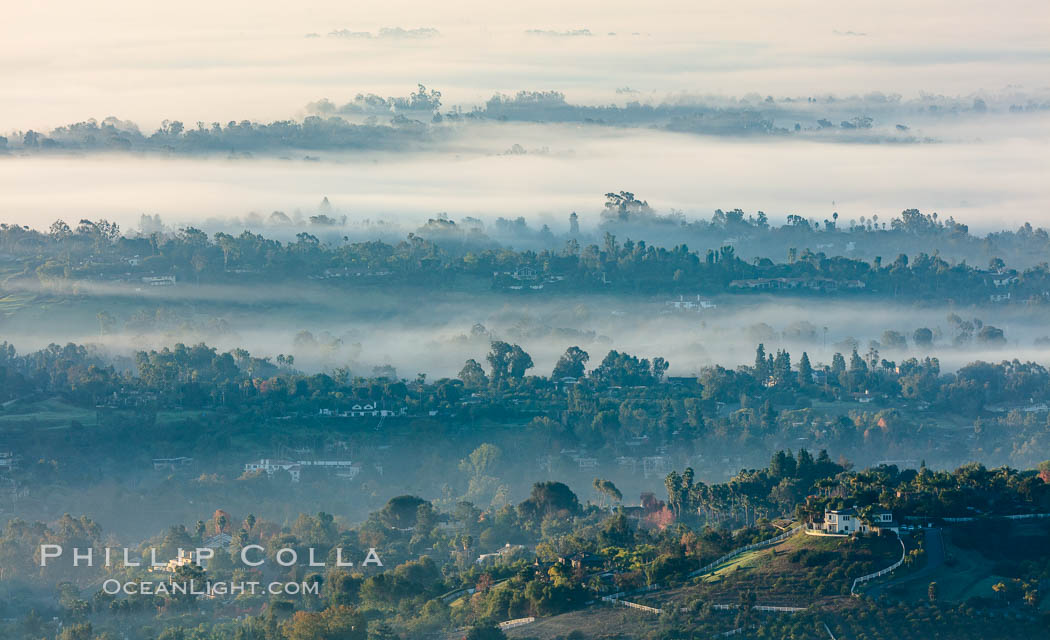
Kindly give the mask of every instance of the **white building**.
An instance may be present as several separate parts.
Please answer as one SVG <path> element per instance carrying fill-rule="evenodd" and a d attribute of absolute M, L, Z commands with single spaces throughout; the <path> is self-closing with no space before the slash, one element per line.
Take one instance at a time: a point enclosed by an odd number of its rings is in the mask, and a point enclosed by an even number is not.
<path fill-rule="evenodd" d="M 715 309 L 717 305 L 709 300 L 703 299 L 699 294 L 694 301 L 692 298 L 686 299 L 681 294 L 678 300 L 670 300 L 665 302 L 665 306 L 671 307 L 675 309 L 684 310 L 692 310 L 699 311 L 705 309 Z"/>
<path fill-rule="evenodd" d="M 154 567 L 151 569 L 171 573 L 175 573 L 179 567 L 191 564 L 196 564 L 202 567 L 206 568 L 206 560 L 207 556 L 200 558 L 195 549 L 186 550 L 179 548 L 177 557 L 169 560 L 166 564 L 161 567 Z M 232 537 L 228 534 L 224 533 L 220 533 L 204 541 L 203 547 L 207 549 L 228 549 L 232 541 Z"/>
<path fill-rule="evenodd" d="M 157 458 L 152 460 L 152 463 L 155 470 L 169 470 L 173 471 L 181 467 L 186 467 L 192 464 L 193 458 L 181 456 L 182 457 L 168 458 Z"/>
<path fill-rule="evenodd" d="M 0 452 L 0 472 L 6 471 L 10 471 L 15 467 L 18 457 L 11 452 Z"/>
<path fill-rule="evenodd" d="M 512 545 L 509 543 L 495 552 L 486 554 L 482 554 L 477 558 L 475 562 L 480 565 L 488 563 L 494 563 L 514 555 L 524 550 L 524 546 L 520 545 Z"/>
<path fill-rule="evenodd" d="M 872 517 L 873 521 L 870 525 L 861 518 L 856 507 L 843 509 L 825 510 L 824 519 L 821 529 L 826 533 L 847 535 L 858 533 L 876 533 L 886 530 L 895 532 L 899 531 L 899 526 L 894 519 L 891 511 L 885 510 L 877 510 Z"/>
<path fill-rule="evenodd" d="M 356 404 L 346 411 L 341 411 L 329 409 L 319 409 L 318 415 L 329 417 L 395 417 L 407 415 L 407 408 L 403 407 L 397 411 L 379 408 L 377 402 L 370 402 L 363 404 Z"/>
<path fill-rule="evenodd" d="M 644 457 L 642 461 L 643 465 L 643 477 L 647 479 L 655 477 L 663 477 L 670 473 L 672 466 L 670 457 L 661 455 L 657 456 Z"/>
<path fill-rule="evenodd" d="M 278 471 L 287 471 L 291 476 L 292 482 L 300 482 L 302 468 L 307 467 L 320 469 L 331 473 L 340 478 L 353 479 L 361 472 L 361 464 L 348 460 L 299 460 L 295 461 L 285 460 L 262 459 L 257 462 L 251 462 L 246 464 L 244 469 L 246 473 L 265 472 L 267 476 L 271 476 Z"/>
<path fill-rule="evenodd" d="M 301 467 L 309 467 L 318 468 L 332 473 L 338 477 L 349 479 L 355 478 L 361 471 L 361 465 L 352 461 L 346 460 L 299 460 L 298 463 Z"/>
<path fill-rule="evenodd" d="M 517 280 L 522 281 L 537 280 L 537 272 L 531 267 L 526 265 L 520 267 L 511 274 L 511 277 Z"/>
<path fill-rule="evenodd" d="M 153 567 L 152 570 L 158 570 L 170 573 L 174 573 L 182 566 L 193 564 L 204 565 L 199 560 L 197 553 L 193 550 L 178 549 L 178 558 L 169 559 L 165 565 L 159 568 Z"/>
<path fill-rule="evenodd" d="M 301 466 L 296 462 L 284 460 L 262 459 L 257 462 L 253 462 L 245 464 L 245 473 L 265 472 L 267 476 L 271 477 L 278 471 L 287 471 L 291 476 L 292 482 L 299 482 L 301 473 Z"/>
<path fill-rule="evenodd" d="M 860 522 L 857 510 L 854 508 L 847 509 L 825 510 L 823 528 L 826 533 L 845 534 L 855 533 L 859 531 Z"/>
<path fill-rule="evenodd" d="M 592 457 L 575 457 L 574 459 L 578 466 L 579 470 L 584 471 L 598 469 L 599 463 L 597 459 Z"/>

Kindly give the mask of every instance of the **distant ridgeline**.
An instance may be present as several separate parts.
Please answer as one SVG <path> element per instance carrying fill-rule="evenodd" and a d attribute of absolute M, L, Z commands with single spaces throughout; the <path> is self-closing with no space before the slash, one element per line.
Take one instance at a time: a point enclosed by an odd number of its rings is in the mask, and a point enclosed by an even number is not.
<path fill-rule="evenodd" d="M 979 119 L 992 111 L 1010 119 L 1050 110 L 1050 102 L 1030 99 L 1022 104 L 1005 102 L 988 105 L 984 99 L 924 96 L 921 101 L 902 101 L 900 96 L 874 93 L 861 98 L 838 99 L 831 97 L 724 99 L 696 99 L 687 97 L 659 103 L 641 103 L 629 89 L 622 93 L 630 101 L 623 105 L 584 105 L 567 102 L 564 94 L 556 91 L 521 91 L 512 96 L 497 94 L 480 106 L 464 109 L 460 104 L 442 111 L 441 92 L 419 85 L 417 91 L 397 98 L 362 93 L 343 105 L 324 98 L 306 105 L 307 118 L 260 123 L 246 120 L 185 125 L 177 120 L 165 120 L 154 133 L 143 133 L 135 123 L 110 116 L 100 121 L 90 119 L 44 131 L 20 131 L 10 139 L 0 136 L 0 154 L 10 152 L 22 154 L 84 152 L 141 152 L 187 154 L 227 154 L 236 157 L 260 153 L 363 150 L 412 151 L 427 141 L 468 134 L 461 124 L 477 121 L 494 122 L 577 123 L 595 126 L 654 128 L 676 133 L 726 137 L 794 137 L 825 142 L 918 144 L 937 141 L 914 131 L 910 125 L 950 117 L 954 125 L 964 118 L 978 131 L 985 124 Z"/>
<path fill-rule="evenodd" d="M 580 234 L 574 219 L 571 232 L 557 237 L 545 228 L 541 240 L 548 249 L 514 250 L 500 246 L 485 235 L 479 221 L 459 225 L 445 218 L 432 220 L 400 242 L 343 240 L 338 221 L 323 213 L 310 218 L 310 230 L 297 233 L 294 241 L 281 242 L 253 232 L 208 234 L 191 226 L 178 231 L 122 235 L 115 223 L 83 220 L 74 227 L 57 220 L 46 233 L 12 224 L 0 224 L 0 260 L 19 265 L 21 274 L 6 280 L 11 288 L 24 279 L 53 283 L 81 280 L 163 286 L 190 283 L 286 282 L 366 283 L 476 290 L 480 278 L 497 290 L 531 292 L 646 292 L 672 294 L 771 292 L 875 296 L 965 302 L 1042 304 L 1050 301 L 1050 269 L 1042 258 L 1050 248 L 1048 232 L 1026 225 L 1016 232 L 1000 232 L 981 238 L 970 235 L 965 225 L 908 209 L 888 224 L 862 220 L 847 230 L 828 219 L 822 225 L 793 215 L 783 227 L 771 227 L 763 215 L 745 218 L 742 211 L 717 212 L 709 223 L 656 216 L 630 193 L 608 194 L 600 237 Z M 613 232 L 624 230 L 642 235 L 715 237 L 735 234 L 717 249 L 696 252 L 683 243 L 667 249 L 641 240 L 619 240 Z M 870 254 L 882 248 L 928 245 L 963 255 L 992 255 L 984 268 L 923 251 L 886 260 L 877 255 L 868 260 L 848 256 L 855 251 Z M 737 253 L 762 244 L 788 248 L 785 263 L 757 255 L 744 260 Z M 1012 269 L 999 254 L 1033 266 Z M 825 253 L 838 246 L 842 254 Z"/>
<path fill-rule="evenodd" d="M 190 129 L 177 121 L 165 121 L 161 128 L 151 134 L 143 134 L 134 123 L 111 118 L 100 121 L 90 120 L 59 127 L 45 134 L 31 130 L 24 132 L 16 141 L 0 136 L 0 155 L 9 152 L 24 154 L 84 152 L 148 152 L 166 154 L 223 154 L 233 157 L 248 157 L 254 153 L 271 152 L 371 150 L 393 150 L 402 151 L 415 149 L 438 133 L 420 122 L 398 115 L 387 123 L 352 123 L 340 118 L 325 118 L 309 116 L 300 122 L 291 120 L 276 121 L 266 124 L 247 121 L 208 124 L 200 123 Z"/>

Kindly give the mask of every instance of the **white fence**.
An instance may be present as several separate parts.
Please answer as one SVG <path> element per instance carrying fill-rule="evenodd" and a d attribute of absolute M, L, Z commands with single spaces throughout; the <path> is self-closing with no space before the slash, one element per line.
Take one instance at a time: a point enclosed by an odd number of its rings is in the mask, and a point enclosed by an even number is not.
<path fill-rule="evenodd" d="M 858 584 L 880 577 L 889 573 L 900 567 L 904 563 L 906 556 L 906 550 L 902 539 L 898 536 L 902 551 L 901 557 L 897 562 L 890 566 L 877 572 L 856 578 L 854 581 L 850 591 L 851 595 L 856 596 L 855 590 Z"/>
<path fill-rule="evenodd" d="M 627 601 L 626 600 L 612 599 L 606 597 L 602 599 L 617 605 L 620 605 L 653 614 L 658 615 L 662 613 L 661 609 Z"/>
<path fill-rule="evenodd" d="M 931 517 L 919 517 L 907 518 L 911 521 L 919 520 L 923 522 L 933 520 L 940 520 L 947 523 L 965 523 L 974 522 L 987 519 L 1001 519 L 1016 520 L 1035 519 L 1050 518 L 1050 514 L 1044 513 L 1037 513 L 1035 514 L 995 515 L 987 516 L 943 517 L 939 518 Z"/>
<path fill-rule="evenodd" d="M 800 525 L 788 531 L 773 538 L 736 549 L 728 553 L 711 563 L 689 574 L 689 577 L 694 577 L 708 573 L 713 569 L 733 558 L 752 550 L 768 547 L 778 543 L 793 536 L 805 528 L 805 525 Z"/>
<path fill-rule="evenodd" d="M 622 596 L 629 595 L 635 595 L 654 591 L 660 588 L 660 584 L 653 584 L 629 593 L 627 592 L 621 592 L 601 597 L 601 601 L 609 602 L 615 605 L 620 605 L 658 615 L 663 611 L 660 609 L 627 601 L 621 599 Z"/>
<path fill-rule="evenodd" d="M 527 617 L 525 618 L 515 619 L 499 623 L 498 626 L 501 630 L 505 630 L 525 625 L 535 621 L 535 617 Z"/>
<path fill-rule="evenodd" d="M 734 629 L 730 631 L 719 634 L 720 637 L 728 637 L 740 634 L 745 632 L 745 631 L 754 629 L 757 627 L 752 626 L 748 627 L 742 627 Z"/>
<path fill-rule="evenodd" d="M 820 537 L 837 537 L 841 538 L 850 537 L 850 534 L 844 533 L 833 533 L 827 532 L 819 528 L 816 528 L 816 525 L 807 525 L 804 532 L 806 535 Z"/>

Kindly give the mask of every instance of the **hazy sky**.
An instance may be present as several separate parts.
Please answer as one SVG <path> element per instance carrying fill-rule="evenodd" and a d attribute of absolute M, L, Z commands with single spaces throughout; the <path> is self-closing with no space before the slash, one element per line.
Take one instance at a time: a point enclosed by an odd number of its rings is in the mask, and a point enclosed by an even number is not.
<path fill-rule="evenodd" d="M 752 0 L 740 2 L 532 2 L 522 5 L 487 2 L 184 2 L 164 6 L 123 0 L 91 2 L 19 2 L 6 7 L 0 25 L 0 134 L 110 116 L 136 121 L 149 132 L 164 118 L 195 122 L 300 118 L 307 103 L 324 97 L 343 104 L 359 92 L 405 96 L 419 81 L 442 91 L 445 105 L 480 103 L 496 92 L 557 89 L 576 103 L 624 102 L 616 88 L 631 87 L 630 99 L 659 100 L 675 95 L 765 96 L 851 95 L 879 91 L 914 98 L 922 94 L 1050 97 L 1050 4 L 1046 0 L 889 2 Z M 1001 111 L 979 123 L 944 121 L 920 134 L 936 136 L 941 144 L 879 146 L 762 140 L 739 141 L 614 128 L 535 125 L 480 126 L 456 147 L 423 154 L 326 156 L 322 164 L 257 159 L 249 161 L 9 157 L 0 169 L 0 221 L 47 226 L 54 218 L 107 217 L 127 225 L 143 213 L 160 213 L 171 223 L 309 207 L 326 195 L 354 217 L 392 217 L 415 226 L 429 215 L 532 216 L 562 224 L 569 210 L 595 217 L 606 190 L 631 189 L 660 209 L 707 216 L 715 207 L 765 210 L 776 221 L 790 212 L 820 218 L 835 210 L 848 219 L 916 207 L 954 216 L 977 229 L 1049 221 L 1050 115 L 1002 116 Z M 435 28 L 440 34 L 429 38 L 381 37 L 382 28 Z M 498 157 L 514 143 L 550 149 L 546 156 Z M 528 29 L 560 33 L 584 29 L 592 36 L 528 35 Z M 372 33 L 370 38 L 329 37 L 336 29 Z"/>
<path fill-rule="evenodd" d="M 501 3 L 485 2 L 287 2 L 190 0 L 169 5 L 113 0 L 85 3 L 68 1 L 11 3 L 0 24 L 0 130 L 46 128 L 91 117 L 117 116 L 151 126 L 166 118 L 196 121 L 287 118 L 313 98 L 349 99 L 360 90 L 401 96 L 418 81 L 443 90 L 447 102 L 477 102 L 500 90 L 561 89 L 574 101 L 609 101 L 618 87 L 629 86 L 645 94 L 684 91 L 719 94 L 806 95 L 816 92 L 850 93 L 877 90 L 913 95 L 921 91 L 956 95 L 1010 86 L 1042 91 L 1050 82 L 1050 4 L 1043 0 L 844 1 L 638 2 L 613 1 Z M 325 37 L 333 29 L 378 33 L 383 27 L 436 28 L 441 36 L 427 39 L 344 39 Z M 564 31 L 589 28 L 592 37 L 526 36 L 529 29 Z"/>

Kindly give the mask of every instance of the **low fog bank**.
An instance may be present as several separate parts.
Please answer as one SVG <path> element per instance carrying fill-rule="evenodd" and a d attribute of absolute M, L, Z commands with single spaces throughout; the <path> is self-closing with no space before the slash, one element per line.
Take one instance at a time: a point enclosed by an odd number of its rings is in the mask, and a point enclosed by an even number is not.
<path fill-rule="evenodd" d="M 572 103 L 561 90 L 522 90 L 509 94 L 497 92 L 482 103 L 447 105 L 439 90 L 419 84 L 415 91 L 398 97 L 359 92 L 349 101 L 325 98 L 307 104 L 302 118 L 267 121 L 240 119 L 184 124 L 176 113 L 153 128 L 114 116 L 83 119 L 56 127 L 12 129 L 0 138 L 0 156 L 70 155 L 128 153 L 227 157 L 240 160 L 258 155 L 317 162 L 341 153 L 444 151 L 517 155 L 550 153 L 550 143 L 562 142 L 563 131 L 554 125 L 568 125 L 572 136 L 616 136 L 618 129 L 660 131 L 687 137 L 760 138 L 844 144 L 925 144 L 1004 140 L 1014 137 L 1047 138 L 1050 93 L 1009 89 L 999 92 L 980 91 L 954 97 L 923 93 L 913 98 L 878 92 L 846 96 L 825 93 L 797 96 L 777 96 L 754 93 L 740 97 L 685 94 L 641 97 L 628 88 L 622 89 L 623 100 L 597 105 Z M 539 147 L 527 146 L 530 139 L 549 143 Z"/>
<path fill-rule="evenodd" d="M 224 351 L 242 347 L 258 356 L 293 355 L 296 369 L 314 372 L 348 368 L 353 375 L 369 377 L 392 366 L 400 377 L 454 377 L 469 357 L 483 362 L 493 339 L 519 344 L 533 357 L 535 374 L 547 375 L 568 346 L 577 345 L 590 353 L 593 368 L 611 348 L 649 358 L 661 356 L 670 361 L 669 375 L 692 376 L 711 365 L 730 367 L 753 363 L 756 344 L 763 343 L 768 353 L 784 348 L 797 360 L 805 350 L 814 364 L 829 363 L 834 352 L 868 354 L 873 348 L 882 359 L 898 362 L 909 357 L 937 356 L 944 371 L 951 371 L 978 359 L 993 362 L 1016 359 L 1050 363 L 1050 335 L 1040 311 L 1033 307 L 919 307 L 886 302 L 730 295 L 710 299 L 718 306 L 698 312 L 673 310 L 665 299 L 640 294 L 636 296 L 579 295 L 541 298 L 488 292 L 472 294 L 418 290 L 389 294 L 378 288 L 335 291 L 318 286 L 252 288 L 184 285 L 161 292 L 122 293 L 115 288 L 78 284 L 75 295 L 53 298 L 47 291 L 21 291 L 15 295 L 36 295 L 33 303 L 8 315 L 1 324 L 5 339 L 24 351 L 67 341 L 92 344 L 122 359 L 135 351 L 202 342 Z M 993 331 L 980 332 L 986 325 L 1004 331 L 1001 338 Z M 922 327 L 931 330 L 925 337 L 915 335 Z"/>
<path fill-rule="evenodd" d="M 772 222 L 781 222 L 792 213 L 819 220 L 837 212 L 843 221 L 876 215 L 884 219 L 907 208 L 937 211 L 985 232 L 1039 220 L 1036 212 L 1050 210 L 1050 195 L 1042 178 L 1050 169 L 1045 151 L 1046 132 L 1033 136 L 1016 129 L 992 140 L 919 145 L 848 145 L 765 139 L 731 140 L 634 129 L 578 128 L 568 125 L 475 125 L 479 134 L 466 144 L 423 153 L 329 153 L 321 163 L 294 159 L 172 159 L 123 155 L 78 158 L 46 157 L 0 159 L 0 219 L 45 228 L 57 218 L 107 218 L 134 229 L 143 213 L 159 215 L 172 226 L 192 225 L 234 232 L 270 223 L 273 211 L 301 220 L 317 213 L 317 203 L 327 195 L 345 236 L 358 229 L 401 236 L 444 212 L 457 221 L 471 216 L 486 222 L 522 217 L 539 229 L 544 223 L 557 233 L 567 230 L 569 212 L 578 211 L 584 230 L 598 226 L 602 193 L 625 189 L 648 199 L 658 211 L 707 218 L 716 208 L 764 211 Z M 1044 129 L 1050 117 L 1038 116 Z"/>

